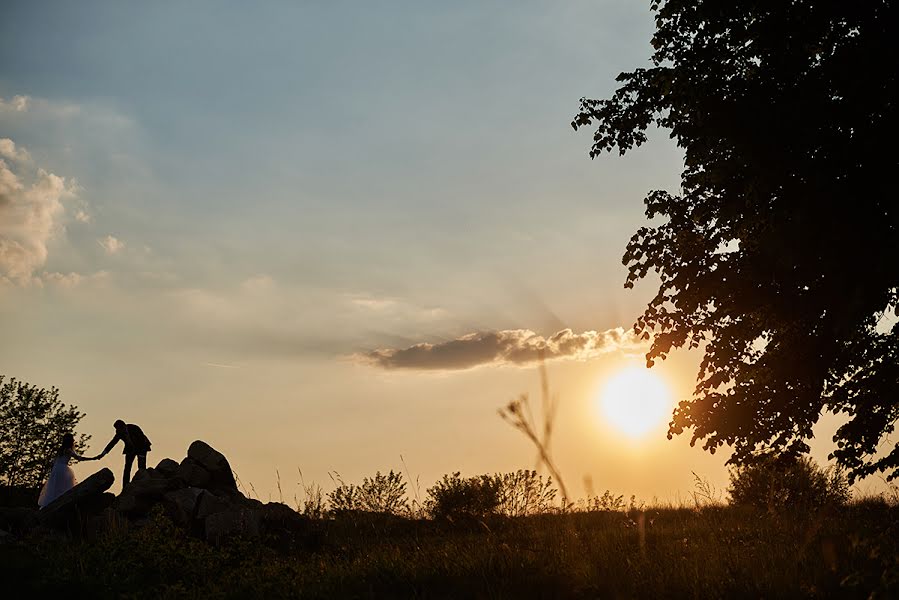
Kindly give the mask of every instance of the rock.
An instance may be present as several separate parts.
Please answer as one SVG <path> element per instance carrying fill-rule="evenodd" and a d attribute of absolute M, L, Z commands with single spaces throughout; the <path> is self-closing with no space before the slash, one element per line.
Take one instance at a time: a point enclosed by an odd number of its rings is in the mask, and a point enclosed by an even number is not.
<path fill-rule="evenodd" d="M 158 498 L 150 496 L 141 496 L 127 493 L 123 493 L 115 500 L 114 508 L 123 515 L 133 519 L 146 516 L 154 505 L 158 503 Z"/>
<path fill-rule="evenodd" d="M 187 487 L 166 493 L 163 498 L 163 504 L 167 513 L 175 523 L 184 527 L 190 527 L 196 519 L 200 498 L 208 494 L 200 488 L 194 487 Z"/>
<path fill-rule="evenodd" d="M 145 516 L 155 504 L 161 502 L 165 494 L 176 489 L 182 485 L 180 481 L 175 479 L 154 478 L 147 476 L 139 480 L 133 481 L 126 486 L 115 502 L 116 509 L 125 515 L 132 518 Z"/>
<path fill-rule="evenodd" d="M 310 528 L 310 519 L 300 514 L 285 504 L 275 502 L 271 502 L 264 505 L 260 511 L 263 530 L 267 533 L 286 534 L 307 533 Z"/>
<path fill-rule="evenodd" d="M 226 498 L 217 496 L 209 492 L 205 492 L 199 500 L 199 504 L 197 512 L 197 518 L 201 519 L 205 519 L 211 515 L 223 512 L 237 510 L 243 508 L 230 501 Z"/>
<path fill-rule="evenodd" d="M 197 440 L 190 445 L 187 456 L 195 461 L 209 472 L 211 476 L 210 486 L 215 489 L 220 489 L 230 491 L 237 491 L 237 486 L 230 465 L 224 455 L 214 449 L 203 441 Z"/>
<path fill-rule="evenodd" d="M 167 477 L 173 477 L 176 475 L 179 465 L 177 462 L 169 458 L 165 458 L 159 462 L 155 469 L 158 473 Z"/>
<path fill-rule="evenodd" d="M 155 478 L 148 475 L 139 480 L 133 481 L 124 487 L 122 495 L 148 496 L 154 498 L 160 499 L 164 494 L 177 488 L 180 486 L 179 482 L 173 479 Z"/>
<path fill-rule="evenodd" d="M 0 528 L 13 533 L 22 533 L 34 527 L 37 523 L 37 516 L 38 510 L 24 507 L 0 507 Z"/>
<path fill-rule="evenodd" d="M 152 473 L 155 469 L 149 468 L 148 469 L 138 470 L 131 479 L 131 483 L 138 482 L 153 477 Z"/>
<path fill-rule="evenodd" d="M 259 509 L 261 510 L 263 508 L 264 504 L 260 501 L 256 499 L 252 498 L 245 498 L 243 502 L 247 508 Z"/>
<path fill-rule="evenodd" d="M 181 480 L 189 486 L 193 487 L 206 488 L 212 483 L 212 475 L 194 459 L 187 457 L 181 463 L 178 467 L 176 474 L 177 479 Z"/>
<path fill-rule="evenodd" d="M 263 505 L 261 511 L 263 521 L 267 523 L 278 523 L 282 524 L 293 523 L 300 523 L 304 524 L 309 520 L 304 517 L 288 506 L 282 503 L 274 502 L 270 502 Z"/>
<path fill-rule="evenodd" d="M 261 532 L 261 510 L 241 509 L 215 513 L 205 519 L 205 537 L 208 542 L 218 544 L 229 537 L 236 536 L 247 538 L 254 538 L 259 536 Z"/>
<path fill-rule="evenodd" d="M 81 530 L 82 518 L 95 514 L 108 507 L 111 500 L 111 494 L 105 494 L 115 481 L 114 475 L 110 469 L 106 468 L 90 476 L 67 492 L 39 511 L 38 516 L 40 522 L 52 527 L 67 528 L 73 532 Z"/>

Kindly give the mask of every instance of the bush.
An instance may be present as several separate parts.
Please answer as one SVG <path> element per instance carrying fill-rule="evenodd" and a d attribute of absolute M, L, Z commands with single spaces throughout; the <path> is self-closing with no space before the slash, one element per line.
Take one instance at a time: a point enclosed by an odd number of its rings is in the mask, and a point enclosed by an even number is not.
<path fill-rule="evenodd" d="M 328 494 L 329 505 L 332 513 L 337 514 L 355 511 L 360 511 L 404 515 L 409 513 L 409 506 L 405 497 L 406 491 L 406 484 L 403 480 L 401 473 L 396 473 L 392 471 L 385 475 L 379 472 L 372 478 L 365 478 L 361 486 L 346 484 L 341 481 L 337 488 Z"/>
<path fill-rule="evenodd" d="M 602 496 L 596 496 L 588 497 L 583 504 L 583 510 L 590 512 L 619 512 L 625 510 L 627 505 L 623 495 L 614 495 L 607 489 Z"/>
<path fill-rule="evenodd" d="M 446 475 L 427 491 L 428 496 L 425 506 L 427 512 L 433 519 L 447 519 L 452 520 L 463 516 L 482 517 L 495 513 L 500 503 L 501 481 L 498 476 L 481 475 L 476 477 L 462 478 L 458 471 L 450 475 Z"/>
<path fill-rule="evenodd" d="M 500 499 L 498 509 L 501 514 L 512 517 L 523 516 L 548 512 L 552 507 L 557 491 L 553 486 L 551 476 L 545 479 L 534 470 L 520 470 L 513 473 L 492 476 L 500 489 Z"/>
<path fill-rule="evenodd" d="M 754 458 L 752 462 L 730 470 L 730 486 L 728 490 L 733 505 L 748 505 L 769 510 L 795 509 L 806 510 L 818 508 L 827 505 L 844 505 L 850 498 L 849 483 L 842 469 L 836 467 L 822 468 L 807 456 L 765 454 Z"/>

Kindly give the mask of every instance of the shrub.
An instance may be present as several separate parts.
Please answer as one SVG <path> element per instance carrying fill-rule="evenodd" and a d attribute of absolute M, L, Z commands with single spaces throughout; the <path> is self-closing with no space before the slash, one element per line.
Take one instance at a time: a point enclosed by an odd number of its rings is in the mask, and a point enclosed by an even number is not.
<path fill-rule="evenodd" d="M 557 491 L 553 486 L 551 476 L 545 479 L 534 470 L 519 470 L 515 472 L 492 476 L 499 489 L 499 500 L 498 511 L 502 514 L 512 517 L 523 516 L 548 512 L 552 507 Z"/>
<path fill-rule="evenodd" d="M 388 474 L 382 474 L 378 471 L 373 478 L 364 478 L 361 486 L 339 482 L 338 487 L 327 495 L 332 514 L 338 514 L 353 511 L 361 511 L 393 514 L 398 515 L 409 513 L 408 501 L 405 497 L 406 491 L 406 485 L 401 474 L 391 470 Z"/>
<path fill-rule="evenodd" d="M 500 503 L 501 481 L 497 476 L 482 475 L 463 479 L 458 471 L 450 475 L 446 475 L 427 491 L 428 496 L 425 506 L 427 512 L 432 518 L 451 520 L 463 516 L 482 517 L 495 513 Z"/>
<path fill-rule="evenodd" d="M 626 508 L 626 503 L 623 495 L 615 495 L 606 489 L 602 496 L 596 496 L 588 497 L 584 505 L 584 509 L 589 512 L 615 512 L 622 511 Z"/>
<path fill-rule="evenodd" d="M 405 497 L 406 491 L 406 486 L 401 473 L 396 473 L 391 470 L 388 474 L 383 475 L 379 472 L 371 479 L 365 478 L 359 489 L 360 500 L 364 511 L 387 513 L 398 515 L 408 513 L 408 503 Z"/>
<path fill-rule="evenodd" d="M 788 508 L 804 510 L 819 508 L 825 505 L 841 505 L 846 503 L 850 496 L 849 484 L 844 472 L 838 467 L 822 468 L 807 456 L 765 454 L 756 457 L 749 463 L 730 470 L 730 486 L 728 490 L 732 504 L 753 506 L 773 511 Z"/>

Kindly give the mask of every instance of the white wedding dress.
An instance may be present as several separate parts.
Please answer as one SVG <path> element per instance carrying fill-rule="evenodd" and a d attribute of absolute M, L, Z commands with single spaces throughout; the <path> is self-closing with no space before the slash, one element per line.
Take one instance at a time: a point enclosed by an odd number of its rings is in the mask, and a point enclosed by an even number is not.
<path fill-rule="evenodd" d="M 77 482 L 73 470 L 68 464 L 73 455 L 67 453 L 56 457 L 53 464 L 50 474 L 39 496 L 38 503 L 41 508 L 45 507 L 61 495 L 74 487 Z"/>

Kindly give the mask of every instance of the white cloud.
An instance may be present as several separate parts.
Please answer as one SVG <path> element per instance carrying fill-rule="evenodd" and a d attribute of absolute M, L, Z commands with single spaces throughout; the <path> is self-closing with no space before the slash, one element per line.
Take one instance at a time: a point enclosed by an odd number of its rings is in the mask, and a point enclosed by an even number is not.
<path fill-rule="evenodd" d="M 106 271 L 99 271 L 89 275 L 84 275 L 74 272 L 67 273 L 51 272 L 47 272 L 43 273 L 40 280 L 44 283 L 56 286 L 65 289 L 70 289 L 93 281 L 93 283 L 106 281 L 110 274 Z"/>
<path fill-rule="evenodd" d="M 91 223 L 91 217 L 89 213 L 82 209 L 78 209 L 74 214 L 75 220 L 81 223 Z"/>
<path fill-rule="evenodd" d="M 107 254 L 112 255 L 121 252 L 126 246 L 125 242 L 111 235 L 105 237 L 97 240 L 98 244 L 102 247 Z"/>
<path fill-rule="evenodd" d="M 31 160 L 30 154 L 23 148 L 17 148 L 15 143 L 10 138 L 0 138 L 0 158 L 4 158 L 12 161 L 26 163 L 30 162 Z"/>
<path fill-rule="evenodd" d="M 7 100 L 1 97 L 0 98 L 0 112 L 26 112 L 32 103 L 31 97 L 23 95 L 17 95 Z"/>
<path fill-rule="evenodd" d="M 63 221 L 65 213 L 63 200 L 75 196 L 76 186 L 64 178 L 40 169 L 27 182 L 4 160 L 0 158 L 0 275 L 22 285 L 32 283 L 34 272 L 46 263 L 48 255 L 48 243 L 64 229 Z"/>

